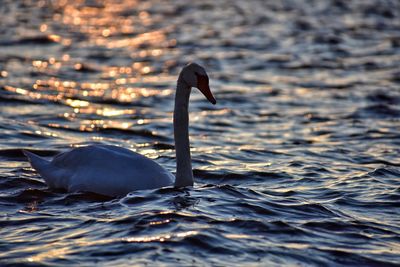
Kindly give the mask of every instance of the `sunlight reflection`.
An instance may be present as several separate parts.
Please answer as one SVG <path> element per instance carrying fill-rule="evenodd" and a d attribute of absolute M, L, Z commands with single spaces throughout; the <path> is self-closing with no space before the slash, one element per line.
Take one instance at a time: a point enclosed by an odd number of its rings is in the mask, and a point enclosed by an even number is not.
<path fill-rule="evenodd" d="M 139 243 L 158 242 L 164 242 L 169 240 L 178 238 L 179 239 L 195 235 L 199 233 L 198 231 L 184 231 L 186 232 L 171 233 L 152 236 L 131 237 L 119 239 L 114 239 L 92 240 L 88 240 L 84 238 L 76 239 L 70 239 L 74 236 L 68 236 L 64 237 L 64 240 L 50 246 L 41 247 L 44 252 L 42 252 L 28 258 L 27 257 L 27 261 L 32 262 L 39 262 L 43 261 L 47 259 L 53 259 L 57 258 L 61 259 L 65 257 L 69 253 L 73 252 L 73 248 L 77 246 L 82 247 L 88 247 L 96 245 L 105 245 L 117 242 Z M 164 221 L 160 223 L 164 223 Z"/>
<path fill-rule="evenodd" d="M 165 219 L 167 220 L 156 221 L 150 222 L 150 225 L 157 225 L 166 224 L 170 222 L 172 220 L 168 219 Z"/>
<path fill-rule="evenodd" d="M 130 114 L 134 114 L 136 112 L 133 110 L 129 109 L 125 110 L 115 109 L 107 108 L 103 108 L 105 109 L 96 109 L 96 114 L 108 117 L 118 116 Z"/>
<path fill-rule="evenodd" d="M 125 122 L 109 120 L 82 120 L 80 124 L 79 130 L 84 131 L 91 131 L 103 129 L 114 129 L 119 130 L 117 129 L 125 130 L 131 128 L 134 124 L 135 126 L 134 122 L 128 121 L 130 122 Z"/>
<path fill-rule="evenodd" d="M 1 71 L 0 74 L 1 77 L 6 78 L 8 76 L 8 72 L 6 71 Z"/>
<path fill-rule="evenodd" d="M 174 234 L 168 234 L 152 236 L 134 237 L 132 237 L 124 239 L 126 242 L 133 243 L 138 243 L 157 242 L 164 242 L 174 237 L 183 238 L 189 236 L 196 235 L 200 232 L 196 231 L 185 231 L 187 232 L 182 232 Z"/>
<path fill-rule="evenodd" d="M 45 131 L 36 130 L 35 132 L 37 135 L 41 135 L 46 136 L 56 137 L 58 136 L 57 134 Z"/>
<path fill-rule="evenodd" d="M 172 45 L 176 45 L 176 40 L 167 40 L 167 28 L 148 30 L 154 20 L 150 12 L 141 10 L 129 16 L 125 15 L 128 5 L 130 10 L 142 4 L 137 1 L 104 1 L 88 6 L 84 0 L 64 0 L 52 2 L 52 7 L 58 11 L 53 16 L 53 20 L 57 23 L 62 23 L 68 27 L 72 33 L 78 33 L 84 36 L 83 41 L 69 39 L 73 34 L 65 33 L 60 36 L 51 23 L 43 23 L 38 26 L 38 31 L 48 33 L 47 38 L 53 42 L 57 42 L 64 46 L 69 46 L 73 41 L 85 46 L 103 46 L 110 49 L 126 47 L 132 58 L 146 58 L 146 60 L 140 60 L 116 66 L 108 65 L 104 70 L 92 62 L 82 62 L 82 58 L 75 58 L 69 53 L 64 54 L 59 58 L 51 54 L 47 59 L 42 57 L 31 60 L 34 71 L 41 74 L 31 87 L 17 87 L 7 86 L 6 90 L 33 99 L 40 99 L 62 103 L 73 108 L 75 114 L 82 113 L 99 115 L 109 117 L 132 114 L 130 111 L 107 108 L 101 108 L 92 102 L 97 102 L 96 98 L 126 103 L 134 101 L 144 97 L 165 96 L 172 94 L 173 90 L 150 89 L 143 87 L 143 83 L 162 83 L 166 81 L 170 82 L 171 77 L 150 76 L 150 74 L 160 70 L 154 68 L 148 58 L 161 56 Z M 73 72 L 65 79 L 59 78 L 58 73 L 62 71 Z M 88 75 L 90 79 L 74 80 L 79 79 L 79 75 Z M 8 73 L 2 70 L 1 77 L 7 77 Z M 37 5 L 47 5 L 40 0 Z M 65 115 L 72 113 L 67 112 L 61 116 L 70 117 Z M 144 120 L 137 123 L 144 124 Z M 79 73 L 77 78 L 74 72 Z M 46 81 L 45 76 L 50 77 Z M 89 76 L 93 75 L 93 79 Z"/>
<path fill-rule="evenodd" d="M 63 39 L 58 35 L 54 34 L 52 34 L 48 36 L 50 40 L 52 40 L 54 42 L 59 42 Z"/>
<path fill-rule="evenodd" d="M 105 1 L 100 4 L 90 6 L 84 5 L 82 0 L 76 1 L 59 1 L 54 5 L 63 12 L 60 14 L 55 14 L 53 19 L 75 28 L 90 38 L 88 42 L 98 45 L 105 46 L 109 48 L 132 47 L 138 47 L 145 43 L 152 45 L 163 43 L 166 39 L 164 30 L 156 30 L 151 32 L 137 33 L 135 29 L 141 25 L 149 25 L 153 23 L 152 16 L 146 11 L 140 11 L 137 16 L 125 16 L 121 15 L 126 9 L 128 5 L 131 10 L 140 3 L 136 1 L 121 2 L 109 1 Z M 115 35 L 119 35 L 119 38 L 111 39 Z M 134 35 L 134 37 L 129 37 L 129 35 Z"/>
<path fill-rule="evenodd" d="M 239 234 L 224 234 L 225 237 L 233 239 L 251 239 L 252 237 L 251 235 Z"/>
<path fill-rule="evenodd" d="M 26 259 L 30 262 L 38 262 L 42 261 L 46 259 L 53 258 L 62 258 L 71 251 L 71 248 L 66 246 L 66 247 L 57 248 L 55 249 L 51 249 L 28 258 Z"/>
<path fill-rule="evenodd" d="M 81 100 L 66 99 L 66 104 L 72 107 L 85 107 L 89 106 L 89 102 Z"/>

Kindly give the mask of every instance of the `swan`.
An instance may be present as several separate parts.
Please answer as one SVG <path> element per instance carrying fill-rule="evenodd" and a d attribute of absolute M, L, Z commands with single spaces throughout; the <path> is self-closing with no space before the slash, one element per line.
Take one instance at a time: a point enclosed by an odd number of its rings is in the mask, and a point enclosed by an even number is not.
<path fill-rule="evenodd" d="M 41 176 L 50 188 L 60 188 L 72 192 L 91 192 L 112 197 L 124 196 L 134 190 L 154 189 L 169 186 L 182 187 L 193 186 L 193 175 L 190 150 L 188 128 L 189 119 L 188 112 L 189 99 L 192 87 L 197 87 L 212 104 L 217 103 L 209 87 L 208 75 L 203 67 L 195 63 L 190 63 L 182 68 L 177 81 L 173 119 L 175 147 L 176 151 L 176 177 L 171 173 L 151 159 L 123 147 L 101 144 L 75 148 L 71 150 L 57 155 L 50 161 L 24 149 L 23 151 L 31 165 Z"/>

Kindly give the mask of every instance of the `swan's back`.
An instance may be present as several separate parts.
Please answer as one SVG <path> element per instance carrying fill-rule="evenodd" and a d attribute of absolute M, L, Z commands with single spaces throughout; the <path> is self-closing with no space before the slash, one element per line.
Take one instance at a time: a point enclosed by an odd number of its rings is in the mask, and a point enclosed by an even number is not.
<path fill-rule="evenodd" d="M 121 196 L 135 190 L 150 189 L 172 185 L 175 177 L 169 172 L 155 162 L 142 155 L 121 147 L 106 145 L 94 145 L 92 146 L 80 147 L 58 155 L 50 162 L 38 164 L 39 159 L 27 153 L 33 168 L 37 170 L 45 180 L 50 187 L 63 188 L 71 192 L 82 191 L 87 191 L 110 196 Z"/>

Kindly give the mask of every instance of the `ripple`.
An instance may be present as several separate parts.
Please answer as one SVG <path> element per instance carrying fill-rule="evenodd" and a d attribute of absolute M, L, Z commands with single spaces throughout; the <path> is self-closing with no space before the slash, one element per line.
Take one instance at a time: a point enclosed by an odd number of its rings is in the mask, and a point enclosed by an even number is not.
<path fill-rule="evenodd" d="M 397 109 L 386 104 L 374 104 L 376 105 L 371 105 L 361 108 L 360 108 L 351 116 L 354 118 L 368 118 L 372 117 L 379 118 L 396 118 L 400 117 L 400 110 Z"/>

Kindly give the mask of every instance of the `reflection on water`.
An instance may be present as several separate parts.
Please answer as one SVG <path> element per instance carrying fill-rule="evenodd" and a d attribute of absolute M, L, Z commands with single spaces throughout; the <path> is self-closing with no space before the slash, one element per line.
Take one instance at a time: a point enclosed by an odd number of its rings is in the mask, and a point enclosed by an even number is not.
<path fill-rule="evenodd" d="M 99 261 L 107 265 L 218 265 L 309 265 L 394 266 L 400 262 L 399 223 L 399 184 L 400 52 L 400 7 L 398 1 L 224 1 L 204 1 L 193 3 L 176 0 L 160 1 L 4 0 L 0 6 L 1 19 L 0 58 L 0 234 L 0 264 L 75 265 L 96 265 Z M 49 158 L 69 148 L 100 142 L 126 147 L 151 157 L 171 171 L 175 171 L 172 113 L 177 73 L 190 60 L 206 66 L 219 105 L 210 106 L 195 89 L 191 97 L 190 132 L 196 187 L 179 191 L 171 188 L 132 193 L 119 200 L 86 193 L 71 194 L 47 189 L 43 181 L 29 166 L 20 149 L 27 148 Z"/>

